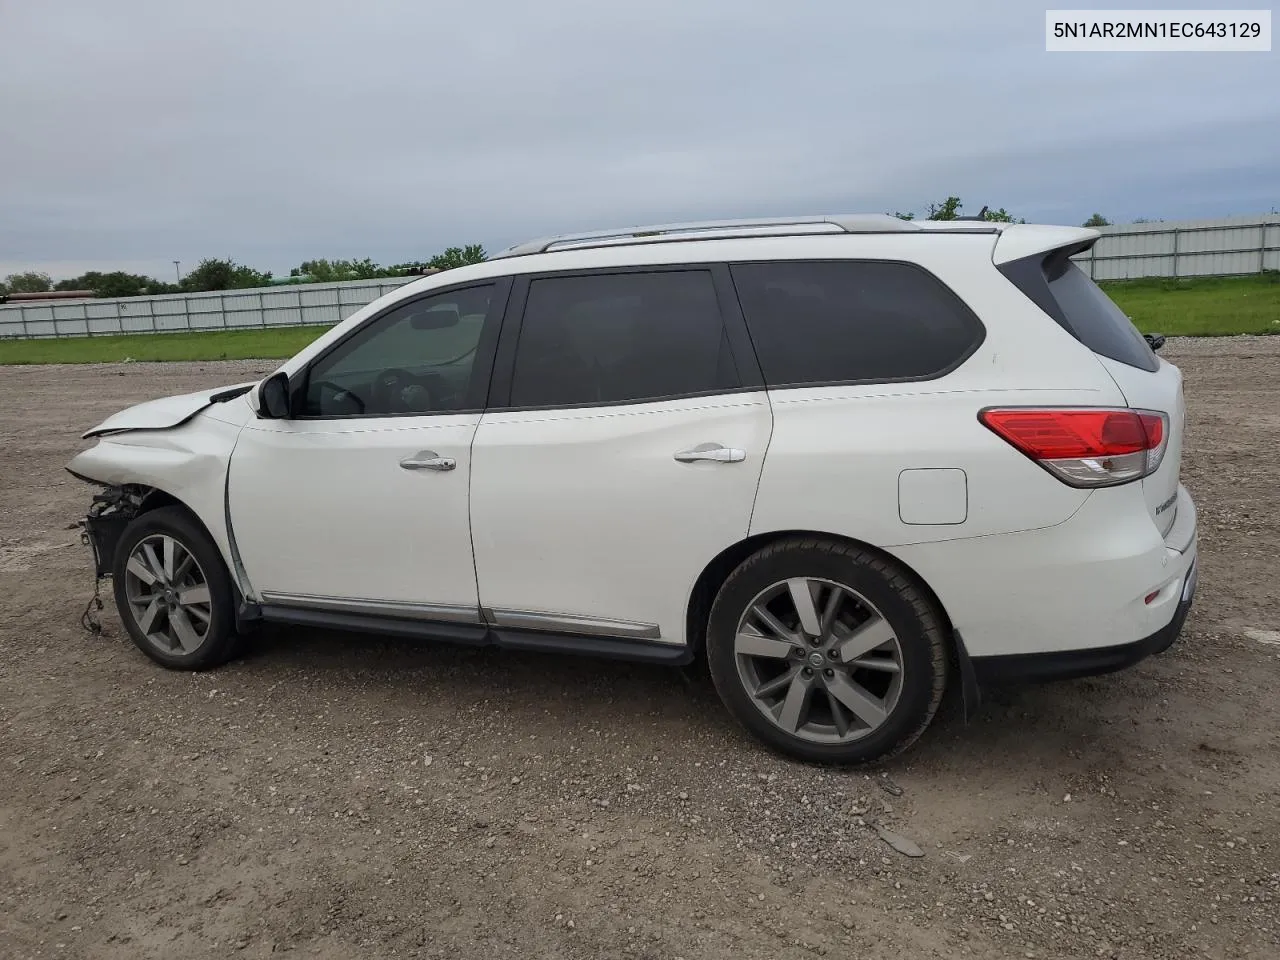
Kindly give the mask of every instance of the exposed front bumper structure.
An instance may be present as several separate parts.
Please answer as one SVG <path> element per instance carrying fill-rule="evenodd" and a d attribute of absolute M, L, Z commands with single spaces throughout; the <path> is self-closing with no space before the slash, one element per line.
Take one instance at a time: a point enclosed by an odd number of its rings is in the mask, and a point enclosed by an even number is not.
<path fill-rule="evenodd" d="M 126 526 L 137 514 L 144 498 L 140 492 L 124 487 L 110 486 L 93 497 L 93 501 L 86 517 L 79 522 L 82 529 L 81 539 L 93 550 L 95 568 L 95 577 L 99 579 L 110 576 L 112 572 L 117 544 Z"/>

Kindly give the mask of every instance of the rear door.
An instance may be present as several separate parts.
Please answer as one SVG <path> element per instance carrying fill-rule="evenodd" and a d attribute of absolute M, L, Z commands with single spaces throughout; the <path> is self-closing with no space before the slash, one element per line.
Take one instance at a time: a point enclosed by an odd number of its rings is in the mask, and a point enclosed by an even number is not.
<path fill-rule="evenodd" d="M 499 629 L 545 631 L 573 635 L 680 643 L 684 641 L 688 598 L 698 574 L 721 550 L 746 537 L 772 424 L 769 402 L 722 268 L 700 265 L 553 274 L 517 281 L 511 303 L 524 303 L 518 322 L 504 325 L 490 402 L 472 447 L 471 517 L 479 595 L 487 616 Z"/>

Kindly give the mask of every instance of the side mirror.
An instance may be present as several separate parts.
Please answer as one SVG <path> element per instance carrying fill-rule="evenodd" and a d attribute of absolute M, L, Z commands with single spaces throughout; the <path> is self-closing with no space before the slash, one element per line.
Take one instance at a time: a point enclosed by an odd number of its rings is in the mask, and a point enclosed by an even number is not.
<path fill-rule="evenodd" d="M 287 419 L 290 412 L 288 375 L 283 372 L 278 372 L 264 381 L 259 388 L 259 398 L 258 412 L 261 417 L 269 419 Z"/>
<path fill-rule="evenodd" d="M 1165 343 L 1165 337 L 1160 334 L 1144 334 L 1144 338 L 1147 342 L 1153 351 L 1159 351 Z"/>

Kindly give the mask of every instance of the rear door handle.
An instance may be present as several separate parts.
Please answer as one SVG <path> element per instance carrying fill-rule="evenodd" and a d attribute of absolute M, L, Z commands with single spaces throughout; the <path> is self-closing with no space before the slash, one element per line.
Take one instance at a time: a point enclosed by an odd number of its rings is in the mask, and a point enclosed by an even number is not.
<path fill-rule="evenodd" d="M 742 449 L 726 447 L 716 443 L 702 443 L 693 448 L 675 453 L 674 458 L 677 462 L 688 463 L 703 461 L 707 461 L 728 463 L 743 462 L 746 457 L 746 452 Z"/>
<path fill-rule="evenodd" d="M 419 470 L 450 471 L 456 467 L 456 461 L 452 458 L 440 456 L 433 451 L 425 450 L 399 461 L 401 467 L 408 470 Z"/>

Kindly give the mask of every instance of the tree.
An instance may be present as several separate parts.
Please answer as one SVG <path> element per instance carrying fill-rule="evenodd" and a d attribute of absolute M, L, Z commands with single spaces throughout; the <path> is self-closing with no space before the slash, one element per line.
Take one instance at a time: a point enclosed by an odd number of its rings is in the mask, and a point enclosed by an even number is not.
<path fill-rule="evenodd" d="M 933 221 L 953 221 L 961 218 L 961 211 L 963 207 L 961 200 L 955 196 L 950 196 L 940 203 L 929 203 L 929 214 L 927 219 Z M 1016 218 L 1002 207 L 994 211 L 984 206 L 979 215 L 982 220 L 989 222 L 1001 222 L 1010 223 L 1025 222 L 1025 220 Z"/>
<path fill-rule="evenodd" d="M 930 203 L 927 219 L 931 221 L 951 221 L 957 219 L 962 205 L 959 197 L 949 196 L 940 204 Z"/>
<path fill-rule="evenodd" d="M 305 277 L 314 282 L 329 282 L 377 278 L 399 275 L 393 268 L 383 268 L 367 257 L 361 260 L 331 260 L 323 259 L 304 261 L 299 267 L 291 269 L 290 276 Z"/>
<path fill-rule="evenodd" d="M 247 266 L 241 265 L 230 259 L 206 258 L 198 263 L 196 267 L 182 278 L 180 289 L 184 292 L 195 292 L 250 288 L 266 285 L 271 278 L 271 272 L 264 273 Z"/>
<path fill-rule="evenodd" d="M 6 278 L 3 285 L 6 293 L 36 293 L 47 292 L 52 289 L 52 282 L 48 274 L 42 272 L 28 271 L 28 272 L 12 274 Z"/>
<path fill-rule="evenodd" d="M 476 264 L 487 260 L 487 255 L 482 245 L 472 244 L 461 248 L 457 247 L 451 247 L 433 257 L 427 262 L 427 266 L 445 270 L 467 265 Z"/>
<path fill-rule="evenodd" d="M 926 219 L 932 221 L 950 221 L 962 219 L 961 211 L 963 207 L 961 199 L 955 196 L 949 196 L 941 202 L 928 204 L 928 213 Z M 993 210 L 983 206 L 978 218 L 988 222 L 1025 223 L 1025 219 L 1016 218 L 1003 207 Z M 891 215 L 903 220 L 911 221 L 916 219 L 916 213 L 910 212 L 894 211 Z"/>
<path fill-rule="evenodd" d="M 426 267 L 442 270 L 482 262 L 488 258 L 482 245 L 468 245 L 464 247 L 450 247 L 426 261 L 414 261 L 382 266 L 368 258 L 357 260 L 337 260 L 319 259 L 305 261 L 290 270 L 290 277 L 298 278 L 298 282 L 330 282 L 407 276 L 421 273 Z"/>
<path fill-rule="evenodd" d="M 92 290 L 97 297 L 127 297 L 177 292 L 178 287 L 149 277 L 118 271 L 106 273 L 90 271 L 78 277 L 57 282 L 54 290 Z"/>
<path fill-rule="evenodd" d="M 1101 214 L 1094 212 L 1083 224 L 1084 227 L 1096 228 L 1101 227 L 1110 226 L 1111 222 Z"/>

